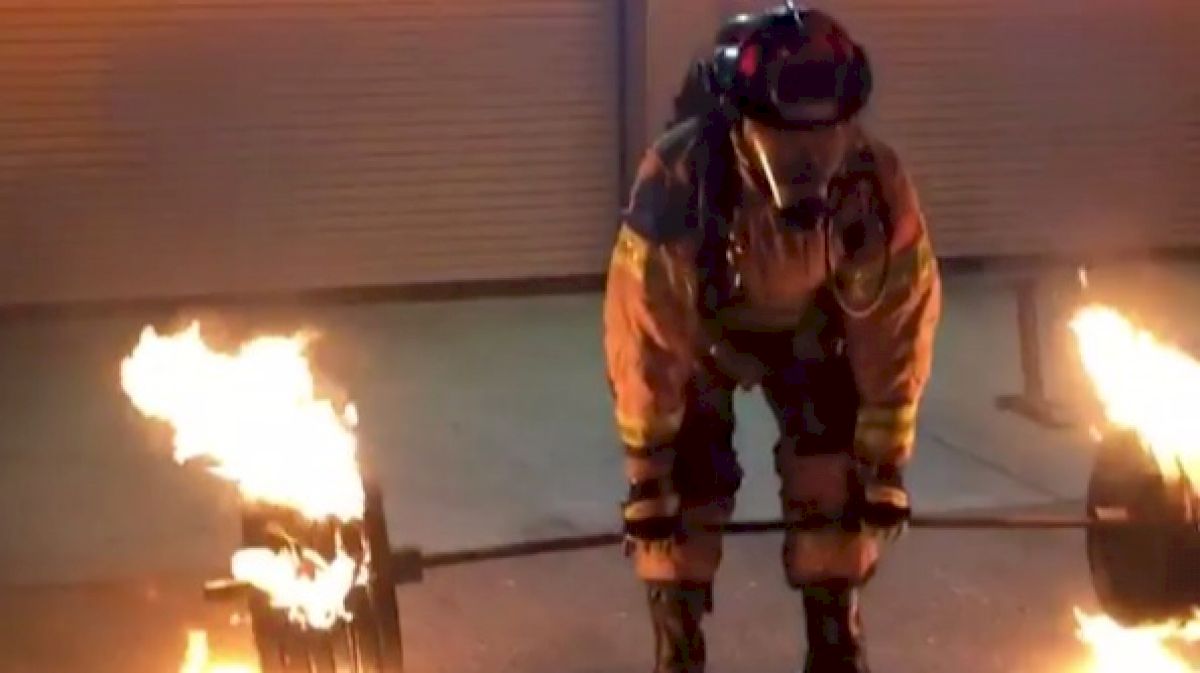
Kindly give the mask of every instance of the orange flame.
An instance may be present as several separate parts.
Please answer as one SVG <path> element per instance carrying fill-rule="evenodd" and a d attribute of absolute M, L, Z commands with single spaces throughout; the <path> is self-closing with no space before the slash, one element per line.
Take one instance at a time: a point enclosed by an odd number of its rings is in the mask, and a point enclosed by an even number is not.
<path fill-rule="evenodd" d="M 1190 664 L 1178 653 L 1172 650 L 1172 646 L 1200 642 L 1200 622 L 1194 621 L 1184 624 L 1169 624 L 1132 628 L 1124 627 L 1105 615 L 1088 615 L 1076 609 L 1076 619 L 1079 626 L 1076 636 L 1091 647 L 1093 658 L 1091 673 L 1194 673 L 1198 670 Z"/>
<path fill-rule="evenodd" d="M 1177 483 L 1184 478 L 1194 486 L 1200 482 L 1200 416 L 1193 407 L 1200 398 L 1200 363 L 1183 351 L 1161 341 L 1151 333 L 1139 328 L 1114 308 L 1092 304 L 1081 309 L 1071 322 L 1082 362 L 1112 427 L 1136 433 L 1161 469 L 1165 479 Z M 1200 642 L 1200 621 L 1127 628 L 1104 615 L 1088 615 L 1076 609 L 1079 638 L 1091 646 L 1094 657 L 1093 673 L 1193 673 L 1196 669 L 1170 647 L 1174 644 Z M 1093 427 L 1092 436 L 1099 437 L 1101 432 Z"/>
<path fill-rule="evenodd" d="M 339 414 L 329 400 L 315 399 L 314 380 L 304 353 L 309 340 L 302 335 L 258 338 L 243 345 L 236 354 L 215 353 L 201 339 L 198 322 L 174 336 L 160 336 L 151 326 L 144 329 L 136 349 L 121 365 L 122 386 L 136 408 L 148 417 L 169 422 L 175 430 L 175 459 L 181 463 L 201 457 L 214 461 L 213 473 L 236 483 L 246 498 L 291 507 L 313 520 L 331 516 L 344 521 L 362 518 L 364 498 L 356 460 L 355 411 L 351 405 Z"/>
<path fill-rule="evenodd" d="M 214 352 L 202 340 L 198 322 L 179 333 L 165 336 L 147 326 L 134 350 L 121 364 L 121 383 L 132 403 L 144 416 L 167 422 L 174 430 L 175 459 L 181 463 L 200 458 L 212 463 L 209 471 L 236 484 L 245 499 L 290 508 L 313 520 L 357 521 L 363 517 L 365 497 L 356 459 L 355 408 L 348 404 L 340 413 L 329 400 L 319 399 L 305 351 L 309 341 L 305 335 L 260 337 L 244 344 L 234 353 Z M 315 628 L 329 628 L 340 618 L 347 618 L 343 603 L 353 584 L 364 581 L 367 572 L 342 552 L 331 564 L 310 550 L 240 550 L 233 558 L 233 575 L 270 594 L 273 606 L 288 612 L 290 619 Z"/>
<path fill-rule="evenodd" d="M 207 634 L 204 630 L 190 630 L 187 635 L 187 650 L 178 673 L 258 673 L 257 667 L 246 664 L 240 664 L 220 662 L 216 663 L 210 662 L 210 658 Z"/>
<path fill-rule="evenodd" d="M 1200 397 L 1200 363 L 1185 352 L 1162 342 L 1149 332 L 1138 328 L 1116 310 L 1107 306 L 1093 305 L 1081 310 L 1072 321 L 1071 326 L 1076 335 L 1083 364 L 1104 407 L 1108 422 L 1115 427 L 1135 432 L 1153 454 L 1163 473 L 1169 480 L 1200 475 L 1200 414 L 1195 413 L 1195 406 Z"/>
<path fill-rule="evenodd" d="M 351 616 L 344 606 L 345 597 L 355 585 L 364 585 L 368 578 L 365 566 L 361 566 L 338 546 L 334 561 L 328 562 L 319 554 L 307 549 L 284 549 L 278 552 L 255 548 L 238 550 L 232 558 L 232 570 L 234 578 L 251 584 L 270 595 L 272 607 L 286 610 L 292 621 L 320 629 L 328 629 L 341 620 L 349 621 Z"/>

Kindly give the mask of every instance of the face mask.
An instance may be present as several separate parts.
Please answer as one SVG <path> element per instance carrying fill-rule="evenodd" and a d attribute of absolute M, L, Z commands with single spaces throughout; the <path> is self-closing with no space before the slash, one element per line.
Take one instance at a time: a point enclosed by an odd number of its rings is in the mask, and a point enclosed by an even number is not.
<path fill-rule="evenodd" d="M 816 125 L 805 128 L 780 129 L 749 119 L 743 119 L 738 130 L 737 147 L 743 161 L 774 207 L 781 213 L 796 212 L 808 215 L 825 213 L 830 183 L 841 169 L 852 145 L 852 130 L 845 124 Z"/>

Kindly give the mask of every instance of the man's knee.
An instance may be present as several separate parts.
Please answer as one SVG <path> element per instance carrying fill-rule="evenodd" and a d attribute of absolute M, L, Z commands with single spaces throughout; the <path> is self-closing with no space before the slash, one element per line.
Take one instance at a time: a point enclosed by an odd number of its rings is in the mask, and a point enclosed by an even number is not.
<path fill-rule="evenodd" d="M 832 528 L 815 531 L 790 532 L 785 535 L 783 555 L 785 574 L 790 587 L 798 588 L 831 582 L 845 582 L 852 586 L 860 586 L 868 582 L 873 575 L 880 556 L 880 543 L 874 535 L 866 532 L 853 532 Z"/>
<path fill-rule="evenodd" d="M 643 580 L 659 582 L 689 582 L 708 583 L 712 582 L 721 563 L 723 552 L 723 535 L 712 528 L 728 522 L 733 512 L 734 502 L 732 496 L 701 503 L 685 501 L 682 512 L 682 531 L 676 539 L 659 543 L 636 543 L 632 551 L 637 574 Z"/>
<path fill-rule="evenodd" d="M 866 531 L 856 529 L 845 520 L 850 498 L 852 459 L 845 453 L 833 454 L 804 455 L 781 445 L 776 456 L 783 486 L 782 494 L 785 519 L 791 522 L 808 522 L 817 527 L 810 530 L 793 530 L 784 535 L 784 567 L 789 584 L 796 587 L 822 582 L 843 580 L 855 584 L 865 583 L 873 573 L 880 554 L 880 543 L 876 536 Z"/>
<path fill-rule="evenodd" d="M 845 453 L 806 455 L 782 442 L 776 449 L 776 468 L 781 481 L 781 504 L 785 518 L 790 521 L 836 519 L 841 517 L 850 499 L 850 476 L 852 465 L 851 457 Z"/>

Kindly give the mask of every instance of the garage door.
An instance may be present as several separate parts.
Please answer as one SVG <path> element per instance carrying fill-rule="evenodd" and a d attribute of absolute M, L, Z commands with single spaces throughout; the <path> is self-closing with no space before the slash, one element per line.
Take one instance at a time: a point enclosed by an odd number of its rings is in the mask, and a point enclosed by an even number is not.
<path fill-rule="evenodd" d="M 876 127 L 903 151 L 919 181 L 941 254 L 954 256 L 1095 252 L 1200 245 L 1200 140 L 1200 44 L 1193 29 L 1200 23 L 1200 4 L 1192 0 L 918 0 L 830 0 L 822 5 L 842 18 L 870 47 L 880 81 L 874 111 Z M 735 1 L 729 7 L 760 7 L 771 3 Z"/>
<path fill-rule="evenodd" d="M 600 272 L 618 204 L 617 3 L 585 0 L 0 0 L 0 303 L 181 295 L 553 276 Z"/>

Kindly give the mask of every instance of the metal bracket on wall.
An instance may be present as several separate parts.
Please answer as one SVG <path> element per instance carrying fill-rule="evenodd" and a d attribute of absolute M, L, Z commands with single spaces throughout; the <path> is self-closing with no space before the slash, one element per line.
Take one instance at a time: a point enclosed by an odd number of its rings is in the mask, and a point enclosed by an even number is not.
<path fill-rule="evenodd" d="M 1020 277 L 1013 286 L 1016 300 L 1019 351 L 1022 375 L 1022 389 L 1020 393 L 997 396 L 996 406 L 1004 411 L 1015 413 L 1044 427 L 1055 429 L 1064 429 L 1074 426 L 1075 422 L 1065 408 L 1046 397 L 1041 357 L 1041 337 L 1037 306 L 1038 281 L 1031 275 Z"/>

